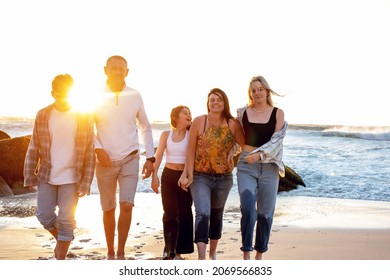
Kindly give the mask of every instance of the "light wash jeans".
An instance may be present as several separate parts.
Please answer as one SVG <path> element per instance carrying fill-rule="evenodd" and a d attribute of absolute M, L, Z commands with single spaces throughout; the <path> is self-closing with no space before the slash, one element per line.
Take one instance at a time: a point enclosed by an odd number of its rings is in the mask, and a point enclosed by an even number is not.
<path fill-rule="evenodd" d="M 222 234 L 223 218 L 224 207 L 233 184 L 233 178 L 232 173 L 217 175 L 205 174 L 207 173 L 194 172 L 194 178 L 192 184 L 189 186 L 194 203 L 195 209 L 195 243 L 202 242 L 208 244 L 208 239 L 220 239 Z"/>
<path fill-rule="evenodd" d="M 37 190 L 37 210 L 36 215 L 39 221 L 46 230 L 53 230 L 55 227 L 58 231 L 57 240 L 62 241 L 72 241 L 74 237 L 74 230 L 76 226 L 75 213 L 78 202 L 77 184 L 53 185 L 40 181 Z M 58 213 L 57 215 L 56 208 L 58 206 Z"/>
<path fill-rule="evenodd" d="M 264 163 L 258 162 L 250 164 L 243 159 L 248 153 L 243 151 L 239 159 L 237 167 L 237 176 L 239 196 L 240 196 L 241 220 L 242 251 L 251 251 L 254 249 L 259 252 L 263 253 L 268 250 L 268 246 L 275 208 L 279 182 L 279 169 L 277 165 L 273 163 Z M 254 226 L 257 221 L 256 230 L 255 247 L 252 246 L 253 242 Z"/>

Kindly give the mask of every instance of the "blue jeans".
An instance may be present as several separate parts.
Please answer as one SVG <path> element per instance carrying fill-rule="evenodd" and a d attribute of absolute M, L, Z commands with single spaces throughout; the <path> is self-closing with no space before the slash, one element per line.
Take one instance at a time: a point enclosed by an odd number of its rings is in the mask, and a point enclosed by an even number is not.
<path fill-rule="evenodd" d="M 36 216 L 45 229 L 50 231 L 56 228 L 58 232 L 57 240 L 62 241 L 72 241 L 74 237 L 74 230 L 76 226 L 75 213 L 78 202 L 77 184 L 53 185 L 43 182 L 39 182 L 37 193 L 37 209 Z M 56 212 L 56 207 L 58 207 L 58 215 Z"/>
<path fill-rule="evenodd" d="M 254 227 L 257 221 L 256 232 L 255 245 L 254 249 L 259 252 L 263 253 L 267 251 L 274 214 L 279 182 L 279 170 L 277 165 L 273 163 L 264 163 L 258 162 L 250 164 L 243 159 L 248 153 L 243 151 L 239 159 L 237 166 L 237 176 L 239 196 L 240 196 L 241 220 L 242 251 L 253 251 L 253 241 Z"/>
<path fill-rule="evenodd" d="M 195 243 L 202 242 L 208 244 L 209 238 L 216 240 L 221 238 L 222 232 L 224 207 L 233 184 L 233 178 L 232 173 L 217 175 L 205 174 L 207 173 L 194 172 L 194 178 L 190 188 L 191 194 L 194 202 L 195 210 Z"/>

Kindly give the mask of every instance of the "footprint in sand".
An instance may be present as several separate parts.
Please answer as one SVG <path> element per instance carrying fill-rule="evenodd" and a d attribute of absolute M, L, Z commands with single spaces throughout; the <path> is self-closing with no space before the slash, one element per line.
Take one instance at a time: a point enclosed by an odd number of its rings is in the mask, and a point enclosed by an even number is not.
<path fill-rule="evenodd" d="M 84 243 L 90 242 L 92 239 L 83 239 L 79 240 L 79 242 Z"/>

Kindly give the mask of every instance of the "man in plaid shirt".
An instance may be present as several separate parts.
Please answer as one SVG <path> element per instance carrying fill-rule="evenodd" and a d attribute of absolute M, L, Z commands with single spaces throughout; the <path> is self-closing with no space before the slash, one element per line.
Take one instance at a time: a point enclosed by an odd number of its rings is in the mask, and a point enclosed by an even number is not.
<path fill-rule="evenodd" d="M 24 186 L 33 189 L 37 189 L 37 218 L 44 228 L 52 234 L 57 242 L 54 252 L 55 259 L 65 259 L 71 242 L 74 237 L 74 230 L 76 226 L 75 213 L 79 197 L 89 194 L 91 185 L 94 175 L 95 163 L 94 142 L 94 125 L 92 116 L 72 111 L 67 99 L 69 90 L 73 84 L 73 78 L 67 74 L 56 76 L 52 82 L 52 95 L 55 102 L 39 111 L 36 116 L 32 137 L 26 154 L 24 170 Z M 55 212 L 58 206 L 58 214 Z"/>

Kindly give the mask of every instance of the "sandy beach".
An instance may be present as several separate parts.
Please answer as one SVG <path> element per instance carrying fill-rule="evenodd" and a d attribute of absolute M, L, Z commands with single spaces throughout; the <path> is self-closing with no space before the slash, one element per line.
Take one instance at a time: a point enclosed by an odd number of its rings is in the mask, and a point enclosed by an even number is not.
<path fill-rule="evenodd" d="M 352 200 L 306 197 L 282 197 L 278 197 L 276 213 L 268 252 L 264 254 L 264 260 L 390 260 L 390 202 Z M 22 218 L 2 216 L 0 220 L 0 260 L 53 260 L 54 241 L 50 236 L 40 225 L 35 216 Z M 137 260 L 160 260 L 162 256 L 163 246 L 162 224 L 161 219 L 162 213 L 161 198 L 159 194 L 145 193 L 137 193 L 130 234 L 127 244 L 126 258 Z M 100 260 L 105 259 L 106 249 L 98 194 L 80 198 L 77 214 L 78 227 L 75 233 L 75 238 L 70 247 L 68 259 L 81 260 Z M 241 260 L 240 241 L 240 216 L 238 198 L 232 195 L 227 202 L 224 224 L 223 236 L 219 244 L 217 256 L 219 260 Z M 30 196 L 22 203 L 35 205 L 35 196 Z M 187 260 L 197 260 L 196 250 L 193 254 L 185 255 Z M 3 206 L 7 204 L 3 197 Z"/>

